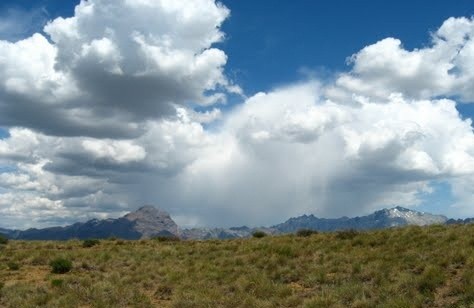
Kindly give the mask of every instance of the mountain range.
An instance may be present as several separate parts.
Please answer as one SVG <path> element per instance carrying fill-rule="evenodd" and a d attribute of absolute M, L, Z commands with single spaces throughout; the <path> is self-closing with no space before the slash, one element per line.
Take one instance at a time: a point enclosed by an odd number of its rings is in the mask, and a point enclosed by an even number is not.
<path fill-rule="evenodd" d="M 55 227 L 40 229 L 12 230 L 0 228 L 0 233 L 12 239 L 25 240 L 65 240 L 74 238 L 81 239 L 114 237 L 126 239 L 143 239 L 161 236 L 170 237 L 178 237 L 184 239 L 225 239 L 250 237 L 254 231 L 262 231 L 268 234 L 276 234 L 293 233 L 301 229 L 309 229 L 323 232 L 349 229 L 360 230 L 367 230 L 414 225 L 446 224 L 461 223 L 470 223 L 473 219 L 459 220 L 448 219 L 444 216 L 421 212 L 399 207 L 379 210 L 369 215 L 351 218 L 345 217 L 329 219 L 316 217 L 312 215 L 305 215 L 289 219 L 282 223 L 269 227 L 251 228 L 246 226 L 229 228 L 203 228 L 181 229 L 173 220 L 168 213 L 152 206 L 143 206 L 137 210 L 117 219 L 110 219 L 100 220 L 96 219 L 63 227 Z"/>
<path fill-rule="evenodd" d="M 18 230 L 0 229 L 1 233 L 12 239 L 25 240 L 65 240 L 75 238 L 79 239 L 102 238 L 114 237 L 126 239 L 134 239 L 149 238 L 159 236 L 176 236 L 178 233 L 178 227 L 168 213 L 151 206 L 144 206 L 135 211 L 116 219 L 107 219 L 103 220 L 93 219 L 83 223 L 79 222 L 65 227 L 55 227 L 40 229 L 34 228 L 22 231 Z"/>

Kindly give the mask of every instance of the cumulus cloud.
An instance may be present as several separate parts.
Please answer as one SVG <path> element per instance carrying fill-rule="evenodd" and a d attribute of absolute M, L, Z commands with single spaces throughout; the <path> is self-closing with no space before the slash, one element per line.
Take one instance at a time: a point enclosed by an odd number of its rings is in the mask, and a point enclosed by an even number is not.
<path fill-rule="evenodd" d="M 90 0 L 79 3 L 73 17 L 53 20 L 44 29 L 48 37 L 38 34 L 19 42 L 0 41 L 0 101 L 0 125 L 10 126 L 9 136 L 0 141 L 0 165 L 7 167 L 0 175 L 0 225 L 4 227 L 42 226 L 100 217 L 118 216 L 145 203 L 155 204 L 167 210 L 183 224 L 217 226 L 274 224 L 294 215 L 312 213 L 326 217 L 361 214 L 392 205 L 416 206 L 424 200 L 419 196 L 433 193 L 432 183 L 441 181 L 449 184 L 457 201 L 450 213 L 461 215 L 474 214 L 468 188 L 474 180 L 474 137 L 471 120 L 462 118 L 456 108 L 457 101 L 472 102 L 473 20 L 464 18 L 449 19 L 434 33 L 431 47 L 407 51 L 398 39 L 389 38 L 366 47 L 351 57 L 351 71 L 341 74 L 332 85 L 316 80 L 309 80 L 253 95 L 225 111 L 209 106 L 225 100 L 227 93 L 242 93 L 225 75 L 226 54 L 212 45 L 223 39 L 220 27 L 230 10 L 211 0 L 175 1 L 156 0 L 131 1 Z"/>
<path fill-rule="evenodd" d="M 406 50 L 399 39 L 393 38 L 387 38 L 364 48 L 348 59 L 353 69 L 348 73 L 341 74 L 334 85 L 329 86 L 327 92 L 328 96 L 336 100 L 344 100 L 354 94 L 373 97 L 384 102 L 391 93 L 402 93 L 408 97 L 422 99 L 440 96 L 451 97 L 457 97 L 461 102 L 470 103 L 474 102 L 474 91 L 472 87 L 474 83 L 474 20 L 466 18 L 448 18 L 437 31 L 432 34 L 432 44 L 428 47 L 412 50 Z"/>
<path fill-rule="evenodd" d="M 184 220 L 206 225 L 271 224 L 293 215 L 312 213 L 328 217 L 366 213 L 384 206 L 400 205 L 411 206 L 420 203 L 419 194 L 430 193 L 429 182 L 442 179 L 455 183 L 457 179 L 472 175 L 474 171 L 474 139 L 470 120 L 461 120 L 452 100 L 415 100 L 393 95 L 383 104 L 365 99 L 356 99 L 350 104 L 338 104 L 324 98 L 322 89 L 317 82 L 308 82 L 265 93 L 258 93 L 226 115 L 218 130 L 208 131 L 188 117 L 184 109 L 175 120 L 163 120 L 148 128 L 146 135 L 131 142 L 118 142 L 114 140 L 92 140 L 88 138 L 63 138 L 49 137 L 30 132 L 30 140 L 43 140 L 39 147 L 32 142 L 23 142 L 36 148 L 37 162 L 22 163 L 22 170 L 0 177 L 3 186 L 30 194 L 34 191 L 52 202 L 61 202 L 63 209 L 112 215 L 121 213 L 130 206 L 155 201 Z M 20 138 L 22 134 L 12 131 L 12 137 L 3 143 L 8 144 L 11 138 Z"/>
<path fill-rule="evenodd" d="M 355 101 L 350 104 L 336 104 L 323 98 L 317 84 L 310 82 L 253 96 L 228 115 L 220 133 L 214 135 L 212 144 L 203 150 L 200 156 L 177 177 L 170 187 L 180 187 L 178 191 L 173 190 L 164 183 L 159 183 L 165 187 L 152 192 L 164 200 L 183 208 L 190 204 L 196 216 L 211 217 L 203 223 L 210 224 L 216 221 L 230 225 L 247 222 L 255 223 L 273 223 L 293 215 L 311 212 L 323 216 L 355 215 L 369 212 L 380 207 L 398 205 L 413 206 L 419 203 L 419 194 L 430 193 L 429 182 L 438 179 L 453 179 L 472 173 L 474 169 L 474 139 L 470 120 L 462 120 L 455 107 L 455 102 L 450 100 L 413 100 L 394 95 L 384 104 L 366 100 Z"/>
<path fill-rule="evenodd" d="M 175 3 L 171 1 L 116 1 L 92 0 L 82 2 L 76 7 L 74 16 L 67 18 L 58 18 L 48 23 L 44 28 L 45 35 L 38 33 L 18 42 L 0 41 L 0 121 L 3 125 L 28 127 L 58 136 L 133 137 L 144 132 L 143 122 L 175 114 L 175 106 L 209 105 L 225 101 L 225 92 L 239 92 L 238 86 L 234 85 L 224 76 L 223 68 L 228 58 L 223 51 L 212 46 L 223 39 L 223 33 L 218 29 L 229 14 L 229 9 L 211 0 L 197 0 Z"/>

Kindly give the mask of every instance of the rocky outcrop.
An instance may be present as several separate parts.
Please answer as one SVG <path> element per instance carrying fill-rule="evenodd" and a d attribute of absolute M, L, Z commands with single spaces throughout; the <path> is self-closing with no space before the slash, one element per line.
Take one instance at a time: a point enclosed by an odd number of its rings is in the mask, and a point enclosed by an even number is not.
<path fill-rule="evenodd" d="M 124 219 L 128 220 L 134 223 L 134 230 L 141 234 L 141 238 L 150 238 L 156 236 L 167 236 L 171 235 L 178 236 L 178 228 L 177 224 L 173 221 L 168 213 L 164 211 L 158 209 L 152 206 L 145 206 L 140 208 L 136 211 L 128 214 L 124 216 Z"/>

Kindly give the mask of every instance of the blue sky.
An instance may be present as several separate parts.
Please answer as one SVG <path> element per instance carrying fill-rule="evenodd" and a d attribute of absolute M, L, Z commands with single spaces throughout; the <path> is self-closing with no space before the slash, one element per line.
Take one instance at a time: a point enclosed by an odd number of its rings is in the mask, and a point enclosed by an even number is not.
<path fill-rule="evenodd" d="M 0 40 L 12 42 L 0 46 L 4 66 L 0 66 L 0 150 L 0 211 L 11 223 L 26 224 L 25 212 L 34 211 L 37 223 L 47 224 L 47 215 L 56 216 L 51 221 L 117 216 L 144 203 L 160 204 L 184 225 L 208 225 L 271 224 L 299 214 L 311 213 L 326 217 L 366 214 L 379 208 L 400 205 L 457 217 L 474 216 L 472 184 L 474 180 L 474 133 L 465 120 L 474 117 L 472 81 L 474 26 L 472 1 L 270 1 L 222 0 L 228 11 L 211 0 L 193 0 L 194 6 L 176 1 L 178 7 L 153 5 L 144 10 L 142 3 L 90 0 L 95 6 L 83 5 L 72 19 L 79 22 L 77 28 L 58 20 L 43 32 L 44 24 L 59 17 L 72 17 L 78 1 L 35 0 L 4 1 L 0 5 Z M 182 11 L 192 17 L 188 23 L 179 18 Z M 464 39 L 457 38 L 465 30 Z"/>
<path fill-rule="evenodd" d="M 303 67 L 321 73 L 347 70 L 345 59 L 365 46 L 387 37 L 400 38 L 407 49 L 419 48 L 429 43 L 431 31 L 436 30 L 443 21 L 452 16 L 470 16 L 474 14 L 473 1 L 417 1 L 346 1 L 342 0 L 326 1 L 222 1 L 232 10 L 231 17 L 223 26 L 228 38 L 223 46 L 229 56 L 228 70 L 235 72 L 245 89 L 251 92 L 267 89 L 279 84 L 301 78 L 300 72 Z"/>

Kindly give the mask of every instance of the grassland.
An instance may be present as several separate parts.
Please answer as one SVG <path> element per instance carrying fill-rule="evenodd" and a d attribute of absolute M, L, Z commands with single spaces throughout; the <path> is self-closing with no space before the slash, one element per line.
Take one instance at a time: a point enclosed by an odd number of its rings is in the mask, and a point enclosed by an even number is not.
<path fill-rule="evenodd" d="M 155 240 L 126 241 L 118 240 L 103 240 L 90 248 L 81 241 L 53 242 L 35 242 L 11 241 L 0 249 L 0 307 L 7 307 L 210 307 L 471 307 L 474 302 L 474 225 L 411 227 L 362 233 L 348 232 L 316 234 L 306 237 L 292 235 L 247 239 L 243 240 L 162 242 Z M 73 269 L 65 274 L 51 274 L 50 261 L 59 257 L 73 261 Z"/>

